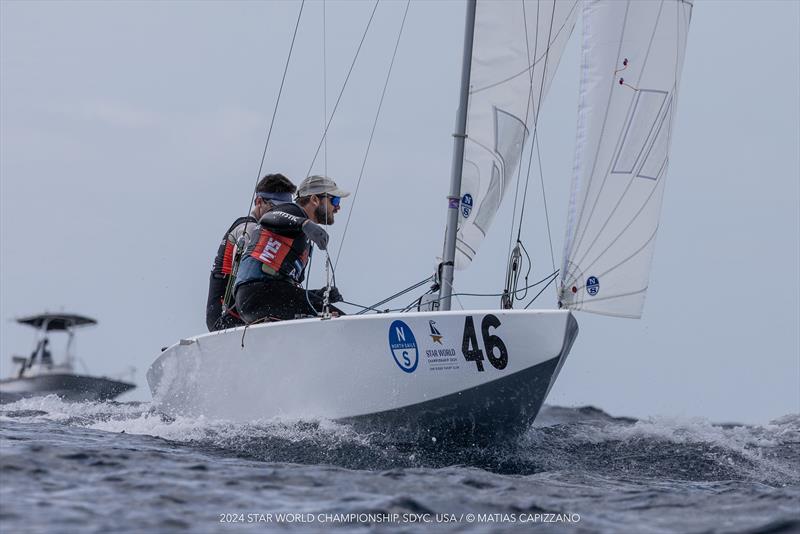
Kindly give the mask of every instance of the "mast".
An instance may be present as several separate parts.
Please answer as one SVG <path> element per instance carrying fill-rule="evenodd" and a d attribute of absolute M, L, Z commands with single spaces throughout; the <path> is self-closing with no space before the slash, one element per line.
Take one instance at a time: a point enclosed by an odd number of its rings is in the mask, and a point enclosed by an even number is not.
<path fill-rule="evenodd" d="M 466 9 L 464 41 L 460 92 L 455 131 L 450 190 L 448 197 L 448 206 L 447 217 L 439 298 L 440 310 L 450 310 L 455 254 L 461 187 L 468 104 L 476 6 L 477 0 L 467 0 Z"/>

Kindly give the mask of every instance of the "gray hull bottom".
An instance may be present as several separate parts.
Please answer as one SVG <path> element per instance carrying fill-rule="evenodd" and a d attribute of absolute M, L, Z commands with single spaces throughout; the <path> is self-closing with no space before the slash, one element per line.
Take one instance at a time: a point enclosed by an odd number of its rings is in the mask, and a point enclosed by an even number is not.
<path fill-rule="evenodd" d="M 528 429 L 535 419 L 570 350 L 578 332 L 577 322 L 571 316 L 561 353 L 556 357 L 501 379 L 445 396 L 406 407 L 349 418 L 341 421 L 364 431 L 377 431 L 397 437 L 417 441 L 434 438 L 438 441 L 485 443 L 501 438 L 519 435 Z"/>
<path fill-rule="evenodd" d="M 53 394 L 57 395 L 66 401 L 100 401 L 112 399 L 129 390 L 135 388 L 134 384 L 104 378 L 70 374 L 51 374 L 29 377 L 15 378 L 0 380 L 0 403 L 12 402 L 23 398 Z"/>

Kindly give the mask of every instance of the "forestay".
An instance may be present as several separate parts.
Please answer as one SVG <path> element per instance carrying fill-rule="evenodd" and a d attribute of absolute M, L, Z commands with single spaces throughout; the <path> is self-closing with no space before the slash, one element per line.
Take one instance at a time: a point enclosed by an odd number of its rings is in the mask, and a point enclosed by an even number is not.
<path fill-rule="evenodd" d="M 478 0 L 476 10 L 465 149 L 464 156 L 455 267 L 461 270 L 469 265 L 500 207 L 504 194 L 516 175 L 524 144 L 534 127 L 543 100 L 574 26 L 579 7 L 579 1 Z"/>
<path fill-rule="evenodd" d="M 603 0 L 585 3 L 583 10 L 584 26 L 580 96 L 576 153 L 559 299 L 562 306 L 601 314 L 639 318 L 643 308 L 661 207 L 680 76 L 693 4 L 684 0 L 628 1 Z"/>

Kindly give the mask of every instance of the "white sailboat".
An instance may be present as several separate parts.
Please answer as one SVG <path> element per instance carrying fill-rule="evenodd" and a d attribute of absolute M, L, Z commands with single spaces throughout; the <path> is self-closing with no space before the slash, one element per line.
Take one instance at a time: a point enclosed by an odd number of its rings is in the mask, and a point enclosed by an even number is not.
<path fill-rule="evenodd" d="M 245 421 L 275 418 L 339 420 L 374 428 L 488 437 L 524 430 L 534 420 L 566 358 L 579 330 L 572 309 L 634 318 L 641 315 L 663 191 L 678 86 L 692 5 L 685 0 L 637 1 L 589 1 L 467 0 L 463 65 L 443 259 L 439 269 L 440 294 L 423 311 L 302 319 L 262 324 L 186 338 L 165 350 L 147 372 L 155 404 L 167 413 Z M 580 11 L 584 18 L 578 136 L 558 310 L 508 309 L 514 299 L 504 299 L 502 309 L 451 311 L 453 270 L 469 267 L 516 174 L 526 141 L 533 137 L 540 107 Z"/>

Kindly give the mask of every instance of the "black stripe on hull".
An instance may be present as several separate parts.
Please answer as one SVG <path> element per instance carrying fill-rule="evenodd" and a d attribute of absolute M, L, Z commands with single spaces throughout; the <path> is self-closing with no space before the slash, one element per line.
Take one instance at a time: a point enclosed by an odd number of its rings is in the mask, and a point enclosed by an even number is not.
<path fill-rule="evenodd" d="M 570 316 L 561 353 L 556 357 L 503 378 L 455 393 L 406 407 L 348 418 L 340 420 L 361 430 L 383 432 L 401 440 L 420 441 L 429 440 L 434 437 L 445 442 L 466 442 L 479 444 L 500 438 L 518 435 L 528 429 L 535 419 L 572 346 L 578 332 L 577 320 Z"/>
<path fill-rule="evenodd" d="M 135 388 L 134 384 L 108 379 L 81 375 L 63 374 L 51 374 L 31 377 L 16 378 L 0 380 L 0 403 L 11 402 L 24 398 L 54 394 L 67 401 L 99 401 L 112 399 L 129 390 Z"/>

